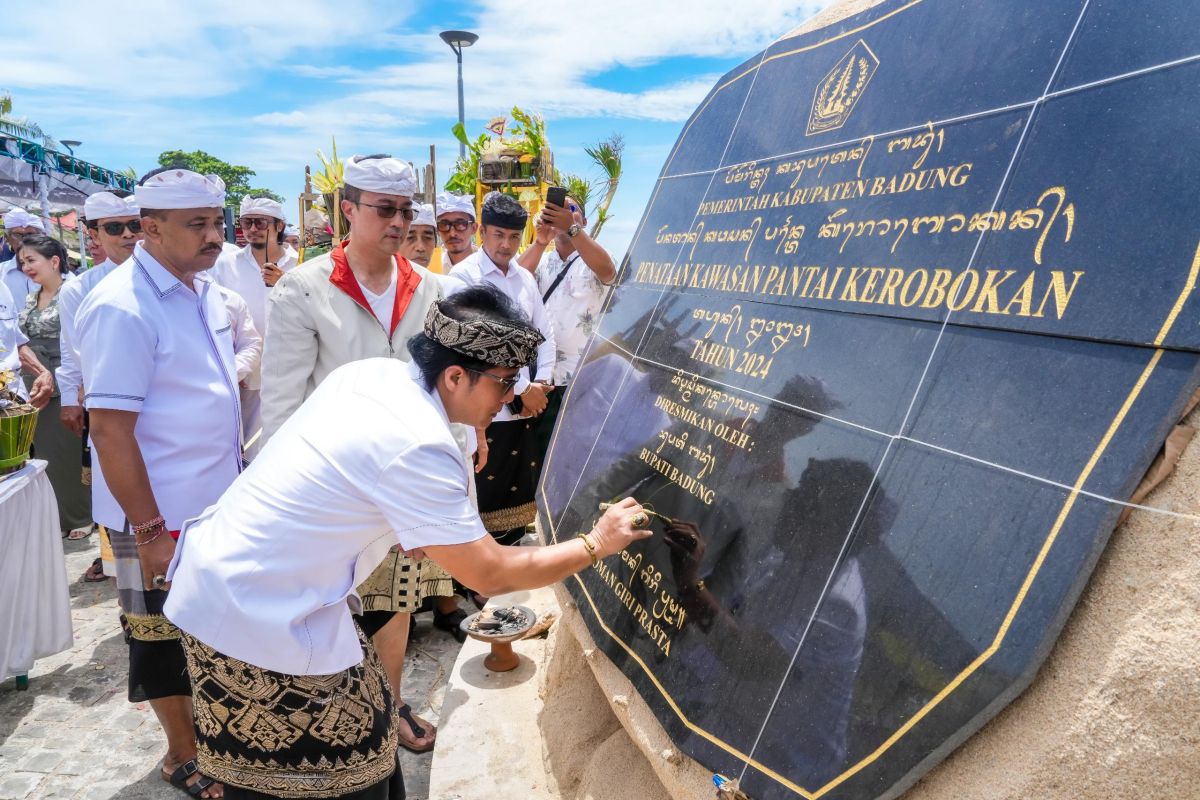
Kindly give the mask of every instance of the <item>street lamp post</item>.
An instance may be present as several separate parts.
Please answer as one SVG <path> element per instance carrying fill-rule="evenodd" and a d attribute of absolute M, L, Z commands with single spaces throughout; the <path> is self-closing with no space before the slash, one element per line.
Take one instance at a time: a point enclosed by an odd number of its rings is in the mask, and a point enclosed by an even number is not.
<path fill-rule="evenodd" d="M 458 79 L 457 83 L 458 91 L 458 111 L 459 123 L 465 127 L 465 117 L 462 69 L 462 49 L 473 45 L 479 38 L 477 34 L 466 31 L 451 30 L 440 33 L 440 37 L 455 52 L 457 59 Z M 466 159 L 466 146 L 460 142 L 460 159 Z"/>

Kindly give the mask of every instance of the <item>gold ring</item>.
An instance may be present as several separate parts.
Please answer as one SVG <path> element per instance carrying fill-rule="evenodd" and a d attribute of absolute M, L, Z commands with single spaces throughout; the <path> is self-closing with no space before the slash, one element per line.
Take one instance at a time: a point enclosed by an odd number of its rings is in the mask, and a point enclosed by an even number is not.
<path fill-rule="evenodd" d="M 630 519 L 631 526 L 635 528 L 645 528 L 649 522 L 649 516 L 644 512 L 638 512 Z"/>

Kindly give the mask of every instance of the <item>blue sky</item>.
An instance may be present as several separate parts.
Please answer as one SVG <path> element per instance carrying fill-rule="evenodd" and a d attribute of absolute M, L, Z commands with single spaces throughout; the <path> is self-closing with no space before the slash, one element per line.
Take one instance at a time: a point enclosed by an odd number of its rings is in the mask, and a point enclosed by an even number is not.
<path fill-rule="evenodd" d="M 77 155 L 104 166 L 148 171 L 164 149 L 202 150 L 256 170 L 255 184 L 285 195 L 292 216 L 306 163 L 318 167 L 315 152 L 336 135 L 340 154 L 386 151 L 424 165 L 430 144 L 437 145 L 439 180 L 444 180 L 458 149 L 448 130 L 457 118 L 455 59 L 436 33 L 451 27 L 476 31 L 481 40 L 463 54 L 467 127 L 473 135 L 514 104 L 544 114 L 559 170 L 596 177 L 582 148 L 617 132 L 626 140 L 624 176 L 601 240 L 617 257 L 624 254 L 662 164 L 687 117 L 721 75 L 812 15 L 825 2 L 695 0 L 684 4 L 614 0 L 590 6 L 553 0 L 527 6 L 496 0 L 459 3 L 294 0 L 281 6 L 229 0 L 200 3 L 126 2 L 115 6 L 72 0 L 55 4 L 54 24 L 29 26 L 6 42 L 6 67 L 0 86 L 13 94 L 15 115 L 31 117 L 56 138 L 83 140 Z"/>

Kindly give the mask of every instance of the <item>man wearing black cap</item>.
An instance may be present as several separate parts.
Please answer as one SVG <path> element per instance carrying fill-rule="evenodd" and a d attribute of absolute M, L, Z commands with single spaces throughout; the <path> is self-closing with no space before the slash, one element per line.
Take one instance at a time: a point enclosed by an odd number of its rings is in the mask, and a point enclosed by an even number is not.
<path fill-rule="evenodd" d="M 514 390 L 521 402 L 507 405 L 495 416 L 486 433 L 487 461 L 477 480 L 480 515 L 487 530 L 502 544 L 516 544 L 524 534 L 525 526 L 533 521 L 536 509 L 534 498 L 541 462 L 533 418 L 545 411 L 556 353 L 554 338 L 535 277 L 515 261 L 529 215 L 514 198 L 494 191 L 484 199 L 481 216 L 481 248 L 457 264 L 449 276 L 467 286 L 490 283 L 506 294 L 522 312 L 528 316 L 546 340 L 537 348 L 536 366 L 523 367 Z"/>

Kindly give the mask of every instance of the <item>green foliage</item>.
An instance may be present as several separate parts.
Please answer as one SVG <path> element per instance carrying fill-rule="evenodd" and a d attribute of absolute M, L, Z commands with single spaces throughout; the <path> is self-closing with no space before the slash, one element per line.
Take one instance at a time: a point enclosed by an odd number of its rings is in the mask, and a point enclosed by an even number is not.
<path fill-rule="evenodd" d="M 476 191 L 479 163 L 481 155 L 489 140 L 488 133 L 481 134 L 473 143 L 467 136 L 464 126 L 460 123 L 455 123 L 451 130 L 456 139 L 466 147 L 467 153 L 466 158 L 457 159 L 453 170 L 444 186 L 447 191 L 459 194 L 474 195 Z"/>
<path fill-rule="evenodd" d="M 254 170 L 244 166 L 230 164 L 201 150 L 186 152 L 178 150 L 162 152 L 158 158 L 159 165 L 165 167 L 180 167 L 194 171 L 203 175 L 214 174 L 218 176 L 224 181 L 226 188 L 226 205 L 238 206 L 241 200 L 250 190 L 249 179 L 256 174 Z"/>
<path fill-rule="evenodd" d="M 540 115 L 526 112 L 514 105 L 511 115 L 516 124 L 511 130 L 511 137 L 505 137 L 505 143 L 511 145 L 518 151 L 535 157 L 539 156 L 547 144 L 545 121 Z"/>
<path fill-rule="evenodd" d="M 604 197 L 597 205 L 595 217 L 589 235 L 595 238 L 610 217 L 608 210 L 618 187 L 621 176 L 624 142 L 621 134 L 613 134 L 593 147 L 585 148 L 585 151 L 601 169 L 605 177 L 603 181 Z"/>
<path fill-rule="evenodd" d="M 585 210 L 591 205 L 591 197 L 594 190 L 594 185 L 582 177 L 577 175 L 562 175 L 560 174 L 558 178 L 558 185 L 562 186 L 567 189 L 568 194 L 579 202 Z"/>
<path fill-rule="evenodd" d="M 280 203 L 284 203 L 284 198 L 270 190 L 263 188 L 252 188 L 247 192 L 245 196 L 255 198 L 268 198 Z"/>
<path fill-rule="evenodd" d="M 602 141 L 596 147 L 584 147 L 585 151 L 604 172 L 608 181 L 613 182 L 618 182 L 621 176 L 623 150 L 624 146 L 623 137 L 619 134 L 613 134 L 608 138 Z"/>

